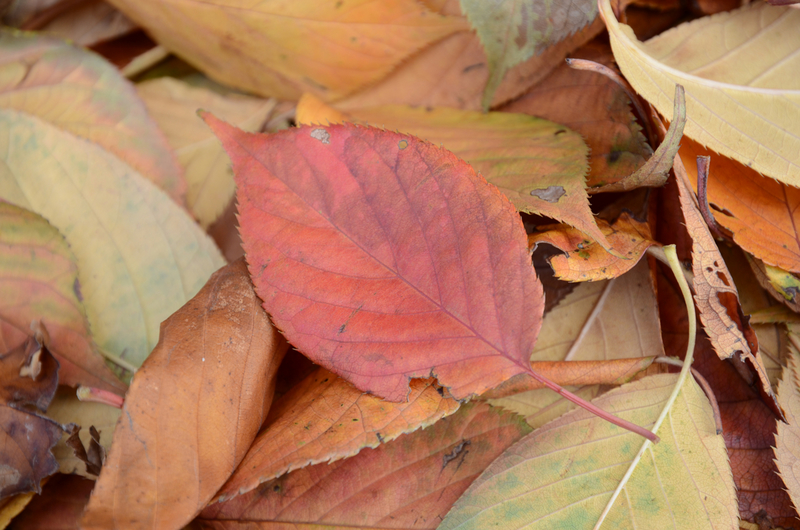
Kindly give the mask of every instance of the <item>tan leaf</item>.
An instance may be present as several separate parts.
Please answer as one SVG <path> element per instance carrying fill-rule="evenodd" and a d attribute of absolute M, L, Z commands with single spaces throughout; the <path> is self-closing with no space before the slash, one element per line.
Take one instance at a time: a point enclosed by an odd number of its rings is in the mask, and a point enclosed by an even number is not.
<path fill-rule="evenodd" d="M 180 527 L 186 524 L 204 507 L 241 461 L 260 427 L 271 402 L 277 368 L 286 349 L 286 343 L 272 326 L 253 289 L 243 259 L 216 272 L 196 296 L 163 323 L 160 341 L 133 379 L 115 432 L 111 449 L 81 523 L 83 529 L 118 527 L 123 524 L 127 528 Z"/>
<path fill-rule="evenodd" d="M 786 423 L 778 421 L 774 447 L 777 467 L 795 507 L 800 506 L 800 353 L 793 343 L 789 348 L 788 362 L 777 388 L 777 399 L 786 416 Z"/>

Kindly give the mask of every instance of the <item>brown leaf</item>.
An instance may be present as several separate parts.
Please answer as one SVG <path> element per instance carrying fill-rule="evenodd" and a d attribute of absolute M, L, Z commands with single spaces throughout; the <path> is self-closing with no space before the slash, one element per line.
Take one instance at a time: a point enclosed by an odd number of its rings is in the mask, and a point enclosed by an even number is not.
<path fill-rule="evenodd" d="M 58 464 L 50 450 L 61 437 L 62 429 L 59 424 L 36 413 L 33 409 L 44 412 L 52 399 L 58 384 L 58 363 L 52 355 L 33 338 L 29 338 L 26 342 L 0 357 L 0 448 L 0 498 L 29 491 L 40 491 L 40 480 L 58 471 Z"/>
<path fill-rule="evenodd" d="M 548 259 L 558 279 L 573 282 L 594 281 L 618 277 L 632 269 L 639 261 L 647 249 L 654 244 L 648 223 L 638 221 L 627 213 L 623 213 L 612 225 L 602 219 L 597 219 L 597 224 L 614 250 L 626 259 L 613 255 L 596 242 L 588 239 L 580 231 L 565 225 L 552 225 L 537 227 L 541 231 L 528 235 L 529 245 L 534 251 L 540 243 L 547 243 L 562 250 L 565 254 L 557 254 Z"/>
<path fill-rule="evenodd" d="M 42 494 L 34 498 L 23 513 L 13 520 L 8 530 L 79 530 L 78 522 L 94 486 L 95 482 L 79 476 L 59 474 L 50 479 L 44 488 Z"/>
<path fill-rule="evenodd" d="M 788 365 L 785 369 L 777 390 L 779 402 L 786 414 L 787 423 L 778 422 L 775 449 L 776 464 L 780 472 L 780 475 L 787 487 L 787 491 L 795 506 L 800 505 L 800 468 L 798 464 L 800 460 L 800 409 L 800 353 L 792 343 L 789 347 Z"/>
<path fill-rule="evenodd" d="M 381 81 L 360 91 L 336 104 L 346 109 L 388 104 L 404 104 L 416 106 L 448 107 L 472 110 L 481 110 L 481 100 L 489 75 L 486 55 L 477 35 L 471 31 L 462 31 L 445 38 L 414 55 Z M 500 105 L 520 95 L 558 66 L 571 51 L 589 41 L 604 28 L 599 18 L 591 24 L 528 60 L 509 70 L 492 100 L 492 108 Z M 447 14 L 460 15 L 459 3 L 451 0 L 439 11 Z"/>
<path fill-rule="evenodd" d="M 196 296 L 162 324 L 159 343 L 134 377 L 115 433 L 111 450 L 81 524 L 84 529 L 117 527 L 123 524 L 126 528 L 179 527 L 189 522 L 205 505 L 238 465 L 261 425 L 271 402 L 275 374 L 287 344 L 271 325 L 254 292 L 243 259 L 215 273 Z"/>
<path fill-rule="evenodd" d="M 751 380 L 756 377 L 763 392 L 773 404 L 773 410 L 778 410 L 767 372 L 760 354 L 756 335 L 744 316 L 738 298 L 738 293 L 732 278 L 712 236 L 699 211 L 696 197 L 691 189 L 680 156 L 675 155 L 674 165 L 680 200 L 686 227 L 692 240 L 692 260 L 694 299 L 704 328 L 720 359 L 732 359 L 743 370 Z"/>
<path fill-rule="evenodd" d="M 406 402 L 392 403 L 360 391 L 340 377 L 320 368 L 295 387 L 270 410 L 267 428 L 260 433 L 235 473 L 218 493 L 218 499 L 225 500 L 249 491 L 266 481 L 307 465 L 339 460 L 356 454 L 364 447 L 373 448 L 398 436 L 425 427 L 458 410 L 458 402 L 441 394 L 431 380 L 414 380 Z"/>
<path fill-rule="evenodd" d="M 464 404 L 457 413 L 437 422 L 429 428 L 405 435 L 375 449 L 365 449 L 354 457 L 329 464 L 320 464 L 304 468 L 262 485 L 258 489 L 224 503 L 211 505 L 201 515 L 200 523 L 203 528 L 225 529 L 264 528 L 313 528 L 312 523 L 334 528 L 344 526 L 350 528 L 406 528 L 435 529 L 453 503 L 489 463 L 530 430 L 519 417 L 483 403 Z"/>
<path fill-rule="evenodd" d="M 576 70 L 565 64 L 560 64 L 551 74 L 518 99 L 499 109 L 508 112 L 518 112 L 538 116 L 564 125 L 581 134 L 590 148 L 589 162 L 590 170 L 587 180 L 587 186 L 597 186 L 615 182 L 631 174 L 653 154 L 630 109 L 630 101 L 624 91 L 609 78 L 592 72 Z M 590 60 L 611 67 L 614 63 L 610 45 L 598 38 L 571 53 L 570 57 Z"/>

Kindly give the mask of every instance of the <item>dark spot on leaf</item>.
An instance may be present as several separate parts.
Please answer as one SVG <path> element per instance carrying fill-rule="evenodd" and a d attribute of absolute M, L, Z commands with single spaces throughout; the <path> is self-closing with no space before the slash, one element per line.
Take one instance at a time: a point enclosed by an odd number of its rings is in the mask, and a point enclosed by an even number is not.
<path fill-rule="evenodd" d="M 77 277 L 76 278 L 73 284 L 73 290 L 78 300 L 82 302 L 84 300 L 83 299 L 80 287 L 80 283 Z"/>
<path fill-rule="evenodd" d="M 398 148 L 402 150 L 406 148 L 408 146 L 408 142 L 405 140 L 400 140 L 398 143 Z"/>
<path fill-rule="evenodd" d="M 618 161 L 621 156 L 621 152 L 619 151 L 612 151 L 608 156 L 608 160 L 610 163 L 614 163 Z"/>
<path fill-rule="evenodd" d="M 551 186 L 541 189 L 535 189 L 530 191 L 530 195 L 531 195 L 551 203 L 556 203 L 560 198 L 566 194 L 566 192 L 564 188 L 560 186 Z"/>
<path fill-rule="evenodd" d="M 518 34 L 515 39 L 515 43 L 517 47 L 521 49 L 527 44 L 528 40 L 527 36 L 528 24 L 529 15 L 527 6 L 523 3 L 520 7 L 520 16 L 521 20 L 518 29 Z"/>
<path fill-rule="evenodd" d="M 568 131 L 565 129 L 558 129 L 554 134 L 555 136 L 559 136 L 560 134 L 564 134 Z"/>
<path fill-rule="evenodd" d="M 483 63 L 475 63 L 477 64 L 473 64 L 466 67 L 462 70 L 462 73 L 467 73 L 472 70 L 480 68 L 482 68 L 486 65 Z"/>
<path fill-rule="evenodd" d="M 380 433 L 378 432 L 376 432 L 376 434 L 377 438 L 380 443 L 384 443 L 384 439 Z"/>

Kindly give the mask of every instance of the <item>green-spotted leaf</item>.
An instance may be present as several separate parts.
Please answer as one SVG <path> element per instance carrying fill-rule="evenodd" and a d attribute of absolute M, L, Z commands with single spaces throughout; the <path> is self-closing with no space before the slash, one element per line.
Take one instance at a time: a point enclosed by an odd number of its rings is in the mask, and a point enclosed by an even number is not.
<path fill-rule="evenodd" d="M 150 182 L 129 166 L 97 145 L 73 135 L 30 115 L 12 110 L 1 110 L 0 115 L 0 198 L 39 213 L 64 235 L 78 261 L 80 283 L 91 330 L 98 345 L 107 352 L 138 366 L 157 343 L 160 323 L 195 294 L 213 272 L 225 263 L 212 241 L 186 213 Z"/>

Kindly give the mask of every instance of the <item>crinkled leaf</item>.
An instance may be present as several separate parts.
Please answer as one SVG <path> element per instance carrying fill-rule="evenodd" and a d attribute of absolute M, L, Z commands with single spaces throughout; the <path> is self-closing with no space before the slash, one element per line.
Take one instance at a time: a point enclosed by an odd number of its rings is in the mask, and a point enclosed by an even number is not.
<path fill-rule="evenodd" d="M 218 141 L 197 115 L 197 109 L 208 110 L 246 131 L 257 132 L 275 106 L 275 100 L 267 100 L 235 94 L 222 95 L 203 87 L 195 87 L 176 79 L 164 77 L 138 84 L 136 88 L 150 114 L 164 132 L 185 172 L 187 184 L 186 201 L 188 207 L 204 227 L 213 223 L 226 207 L 233 195 L 235 187 L 230 168 L 230 161 Z"/>
<path fill-rule="evenodd" d="M 95 54 L 58 39 L 36 35 L 5 31 L 0 34 L 0 80 L 0 108 L 17 110 L 38 118 L 62 130 L 91 141 L 113 154 L 164 190 L 179 204 L 183 204 L 186 187 L 182 171 L 163 134 L 150 117 L 131 84 L 119 74 L 116 68 Z"/>
<path fill-rule="evenodd" d="M 581 410 L 576 410 L 538 429 L 510 448 L 483 473 L 457 502 L 439 528 L 446 530 L 499 526 L 536 529 L 569 528 L 590 528 L 598 521 L 604 508 L 641 446 L 643 440 Z M 717 435 L 711 407 L 701 389 L 689 377 L 658 433 L 662 438 L 659 444 L 650 445 L 603 523 L 607 528 L 633 528 L 686 529 L 739 528 L 736 495 L 722 436 Z M 666 403 L 677 380 L 677 375 L 666 374 L 646 378 L 611 391 L 593 402 L 603 408 L 641 425 L 652 425 Z"/>
<path fill-rule="evenodd" d="M 448 35 L 469 28 L 464 18 L 437 15 L 415 0 L 394 0 L 377 3 L 367 0 L 357 0 L 345 3 L 320 3 L 314 0 L 299 0 L 286 3 L 265 2 L 256 3 L 240 0 L 185 1 L 167 0 L 112 0 L 113 4 L 148 31 L 159 43 L 197 66 L 210 77 L 228 85 L 266 96 L 274 96 L 284 99 L 296 99 L 304 92 L 312 92 L 326 100 L 340 98 L 363 86 L 381 79 L 403 60 L 415 52 Z"/>
<path fill-rule="evenodd" d="M 562 64 L 547 77 L 518 99 L 498 110 L 523 113 L 541 117 L 566 126 L 578 133 L 583 137 L 590 149 L 588 161 L 590 169 L 587 179 L 588 186 L 598 186 L 619 180 L 632 174 L 653 154 L 630 109 L 630 101 L 626 93 L 608 77 L 592 72 L 577 70 L 566 64 Z M 594 61 L 612 68 L 614 63 L 610 45 L 594 40 L 572 53 L 570 57 Z"/>
<path fill-rule="evenodd" d="M 108 457 L 81 523 L 83 530 L 114 528 L 124 523 L 126 528 L 183 527 L 200 511 L 228 478 L 244 456 L 267 414 L 273 395 L 276 372 L 287 344 L 272 326 L 253 289 L 242 259 L 214 274 L 203 289 L 190 301 L 164 322 L 159 344 L 136 374 L 129 390 Z"/>
<path fill-rule="evenodd" d="M 343 114 L 306 95 L 297 105 L 297 122 L 303 124 L 352 122 L 377 126 L 413 135 L 446 148 L 467 162 L 485 178 L 500 189 L 520 211 L 547 216 L 572 225 L 606 247 L 611 247 L 604 235 L 598 228 L 589 205 L 585 185 L 587 147 L 579 135 L 561 125 L 537 118 L 511 113 L 483 113 L 444 108 L 426 109 L 395 105 L 348 110 Z"/>
<path fill-rule="evenodd" d="M 399 436 L 429 425 L 459 409 L 459 403 L 451 398 L 442 396 L 430 380 L 413 380 L 407 402 L 392 403 L 360 391 L 340 377 L 320 368 L 296 386 L 269 410 L 268 426 L 257 437 L 237 470 L 216 496 L 222 500 L 250 491 L 262 483 L 296 469 L 312 464 L 334 461 L 354 455 L 366 447 L 374 448 Z"/>
<path fill-rule="evenodd" d="M 354 457 L 329 464 L 321 464 L 304 468 L 262 485 L 256 490 L 221 504 L 210 505 L 201 515 L 200 522 L 203 528 L 229 529 L 244 528 L 248 525 L 269 528 L 281 523 L 290 529 L 293 523 L 355 528 L 410 528 L 435 529 L 454 502 L 481 471 L 507 448 L 530 430 L 516 415 L 483 404 L 465 404 L 459 411 L 423 430 L 404 435 L 375 449 L 364 449 Z"/>
<path fill-rule="evenodd" d="M 29 115 L 12 110 L 1 110 L 0 115 L 0 150 L 3 154 L 0 169 L 0 198 L 39 213 L 62 233 L 77 259 L 81 292 L 94 339 L 101 349 L 138 366 L 156 343 L 160 323 L 198 291 L 210 274 L 225 262 L 213 242 L 186 213 L 151 183 L 117 158 L 97 145 L 68 133 Z"/>
<path fill-rule="evenodd" d="M 270 135 L 246 134 L 206 114 L 205 119 L 220 138 L 232 160 L 237 184 L 240 228 L 249 267 L 263 305 L 291 343 L 310 358 L 365 390 L 397 402 L 406 399 L 409 378 L 435 376 L 458 399 L 478 394 L 519 373 L 530 372 L 529 358 L 541 321 L 543 302 L 542 288 L 532 266 L 520 217 L 507 199 L 452 153 L 410 136 L 346 124 L 299 128 Z"/>
<path fill-rule="evenodd" d="M 30 325 L 33 320 L 43 321 L 49 335 L 48 347 L 60 363 L 59 379 L 62 384 L 74 386 L 83 384 L 121 393 L 126 389 L 106 365 L 91 337 L 82 297 L 76 260 L 67 243 L 58 231 L 44 219 L 34 213 L 0 200 L 0 349 L 10 349 L 24 342 L 26 338 L 33 335 Z"/>
<path fill-rule="evenodd" d="M 613 225 L 602 219 L 597 220 L 598 226 L 616 252 L 626 259 L 623 259 L 610 253 L 597 243 L 588 239 L 581 233 L 573 228 L 563 225 L 537 227 L 542 231 L 529 235 L 529 244 L 535 249 L 540 243 L 547 243 L 561 249 L 566 254 L 556 254 L 548 260 L 556 275 L 559 279 L 572 282 L 595 281 L 617 277 L 627 272 L 637 264 L 648 248 L 654 244 L 648 223 L 638 222 L 626 212 L 621 215 Z"/>
<path fill-rule="evenodd" d="M 461 0 L 462 8 L 481 40 L 488 58 L 489 77 L 481 104 L 485 110 L 489 108 L 495 92 L 502 81 L 508 69 L 524 61 L 559 41 L 573 34 L 593 21 L 597 15 L 597 4 L 592 0 L 571 0 L 559 2 L 548 0 L 538 2 L 531 0 L 523 0 L 515 2 L 487 2 L 479 0 Z"/>
<path fill-rule="evenodd" d="M 41 492 L 40 481 L 58 470 L 58 464 L 50 450 L 61 437 L 62 430 L 60 425 L 34 411 L 44 412 L 53 396 L 58 384 L 58 363 L 48 350 L 37 342 L 33 337 L 29 337 L 24 343 L 0 356 L 0 445 L 3 449 L 0 453 L 0 498 L 30 491 Z"/>
<path fill-rule="evenodd" d="M 800 10 L 770 6 L 760 1 L 734 11 L 685 23 L 644 43 L 638 41 L 630 27 L 617 21 L 608 0 L 600 0 L 600 11 L 608 27 L 614 54 L 622 72 L 635 89 L 663 115 L 668 116 L 673 106 L 673 92 L 676 84 L 683 85 L 686 91 L 687 122 L 684 134 L 708 148 L 735 159 L 761 173 L 791 185 L 800 185 L 800 77 L 796 74 L 800 66 L 800 32 L 795 30 L 800 20 Z"/>

